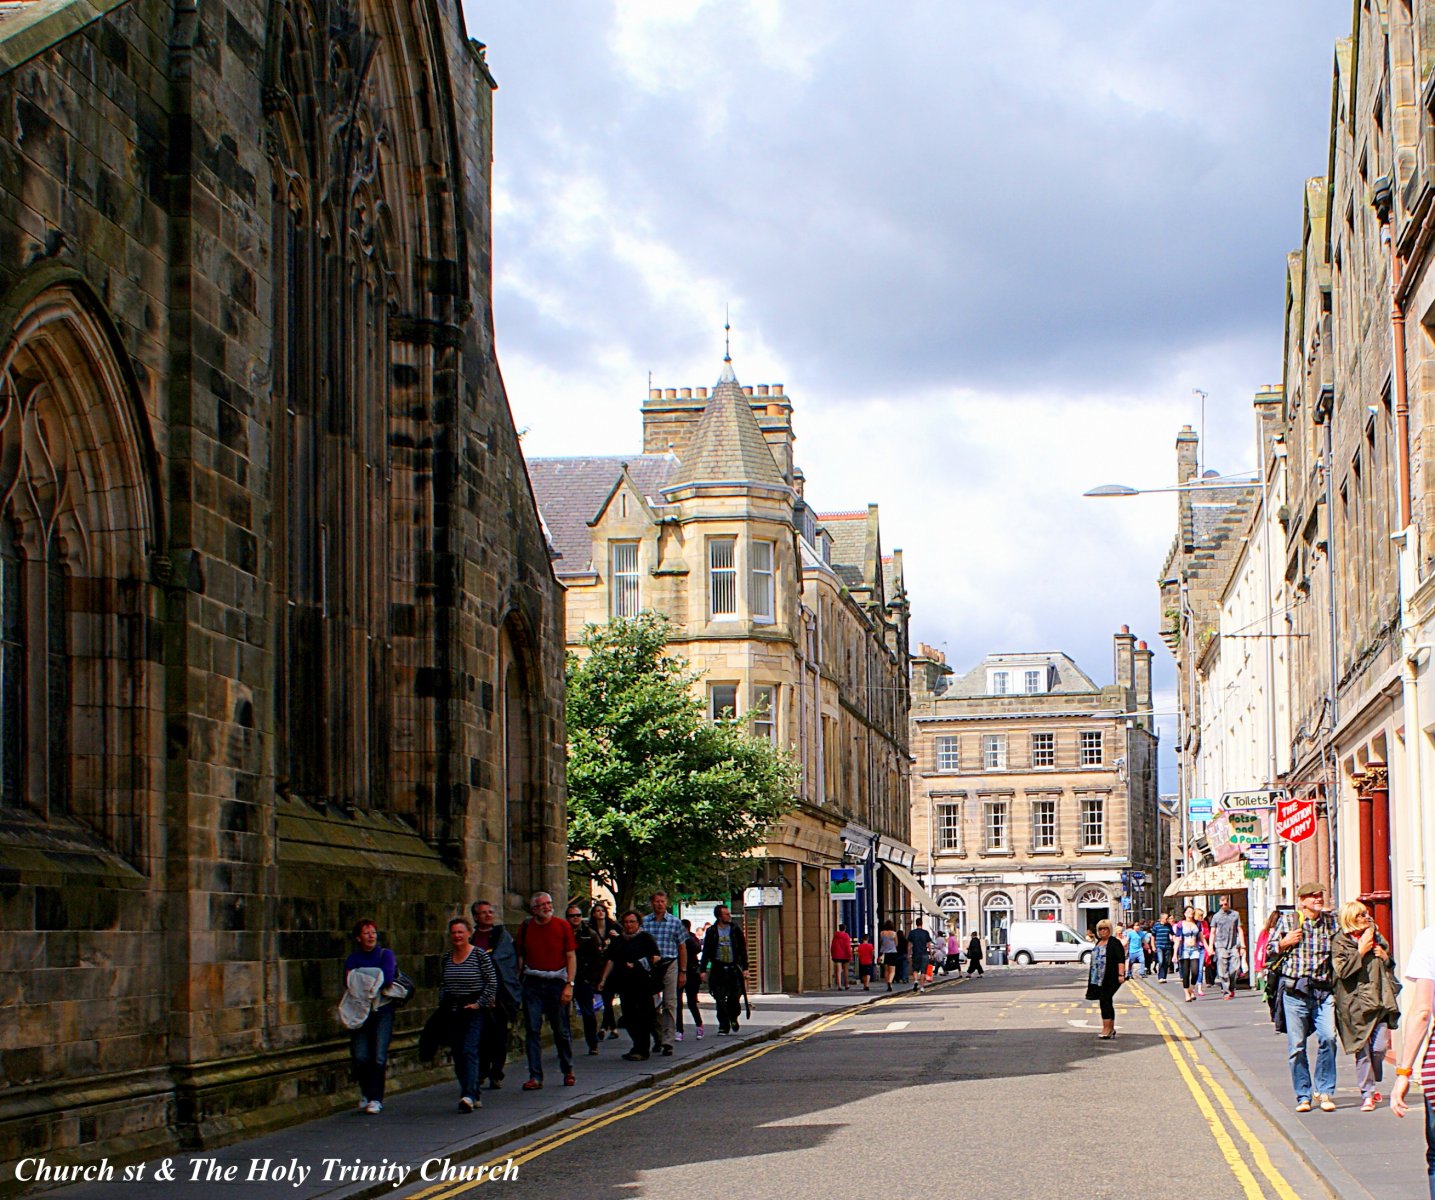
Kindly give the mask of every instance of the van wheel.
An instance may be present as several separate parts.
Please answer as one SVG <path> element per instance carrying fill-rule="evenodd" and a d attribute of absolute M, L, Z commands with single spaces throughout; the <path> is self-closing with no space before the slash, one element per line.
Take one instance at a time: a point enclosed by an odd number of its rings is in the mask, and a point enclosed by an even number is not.
<path fill-rule="evenodd" d="M 1080 956 L 1080 961 L 1082 965 L 1089 966 L 1092 956 L 1092 952 L 1089 950 L 1084 952 Z"/>
<path fill-rule="evenodd" d="M 1024 965 L 1030 965 L 1033 961 L 1033 956 L 1028 952 L 1024 951 L 1020 951 L 1014 956 L 1014 960 L 1017 964 Z"/>

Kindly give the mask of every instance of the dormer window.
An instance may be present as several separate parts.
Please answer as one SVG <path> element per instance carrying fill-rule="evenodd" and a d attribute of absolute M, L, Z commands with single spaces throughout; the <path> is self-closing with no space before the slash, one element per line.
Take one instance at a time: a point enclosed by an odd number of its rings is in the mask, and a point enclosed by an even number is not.
<path fill-rule="evenodd" d="M 1040 694 L 1046 691 L 1044 676 L 1045 672 L 1039 669 L 1025 669 L 1024 674 L 1024 692 L 1029 695 Z"/>
<path fill-rule="evenodd" d="M 991 695 L 1006 695 L 1011 693 L 1011 672 L 1004 670 L 991 671 L 989 677 Z"/>
<path fill-rule="evenodd" d="M 638 615 L 640 607 L 639 543 L 635 541 L 610 542 L 610 595 L 612 616 L 620 618 L 632 618 Z"/>

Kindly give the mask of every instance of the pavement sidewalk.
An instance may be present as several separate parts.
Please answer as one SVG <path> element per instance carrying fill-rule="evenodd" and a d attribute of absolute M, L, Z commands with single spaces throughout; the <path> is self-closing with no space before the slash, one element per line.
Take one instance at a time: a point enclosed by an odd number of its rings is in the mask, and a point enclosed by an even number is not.
<path fill-rule="evenodd" d="M 545 1047 L 545 1088 L 527 1093 L 520 1087 L 526 1075 L 522 1061 L 510 1061 L 503 1089 L 482 1092 L 483 1109 L 471 1114 L 457 1112 L 457 1085 L 452 1081 L 390 1096 L 380 1116 L 368 1116 L 351 1108 L 277 1132 L 215 1149 L 160 1156 L 147 1163 L 144 1181 L 151 1184 L 164 1158 L 171 1160 L 171 1180 L 162 1190 L 177 1200 L 230 1200 L 276 1196 L 301 1200 L 359 1200 L 392 1193 L 394 1179 L 345 1179 L 343 1168 L 403 1165 L 412 1169 L 403 1182 L 414 1184 L 420 1164 L 430 1159 L 465 1163 L 519 1138 L 554 1129 L 565 1120 L 716 1060 L 780 1037 L 826 1015 L 869 1004 L 889 994 L 880 983 L 867 993 L 858 987 L 790 996 L 777 994 L 752 996 L 752 1016 L 742 1020 L 739 1035 L 717 1036 L 710 996 L 703 996 L 707 1036 L 697 1041 L 689 1019 L 686 1040 L 676 1045 L 674 1055 L 636 1063 L 621 1061 L 630 1044 L 626 1036 L 602 1042 L 599 1055 L 588 1057 L 579 1027 L 575 1039 L 577 1086 L 563 1087 L 551 1047 Z M 72 1200 L 126 1200 L 158 1190 L 118 1178 L 113 1182 L 74 1185 L 46 1193 Z M 958 976 L 937 979 L 934 988 L 956 984 Z M 228 1181 L 222 1177 L 227 1168 L 237 1168 Z"/>
<path fill-rule="evenodd" d="M 1411 1091 L 1412 1112 L 1402 1120 L 1392 1115 L 1387 1102 L 1395 1081 L 1393 1064 L 1387 1063 L 1380 1107 L 1373 1113 L 1362 1113 L 1352 1057 L 1337 1049 L 1336 1113 L 1295 1114 L 1284 1035 L 1276 1033 L 1263 997 L 1244 988 L 1229 1002 L 1214 988 L 1192 1003 L 1185 1003 L 1178 979 L 1163 986 L 1146 979 L 1137 984 L 1146 995 L 1202 1038 L 1231 1071 L 1252 1100 L 1323 1179 L 1338 1200 L 1380 1200 L 1427 1195 L 1424 1131 L 1418 1088 Z M 1317 1047 L 1313 1036 L 1309 1044 L 1312 1068 Z"/>

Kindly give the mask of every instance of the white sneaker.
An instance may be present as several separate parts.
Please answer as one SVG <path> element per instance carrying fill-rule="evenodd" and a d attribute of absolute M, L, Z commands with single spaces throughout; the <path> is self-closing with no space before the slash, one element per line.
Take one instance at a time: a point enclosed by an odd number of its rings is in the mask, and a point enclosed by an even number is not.
<path fill-rule="evenodd" d="M 383 1109 L 383 1104 L 379 1101 L 375 1100 L 369 1102 L 365 1108 L 365 1112 L 371 1115 L 377 1115 L 381 1113 Z"/>
<path fill-rule="evenodd" d="M 684 1039 L 684 1033 L 681 1031 L 677 1031 L 675 1034 L 675 1038 L 677 1042 L 682 1042 Z"/>
<path fill-rule="evenodd" d="M 704 1027 L 698 1026 L 696 1030 L 696 1039 L 701 1041 L 704 1037 Z"/>
<path fill-rule="evenodd" d="M 361 1111 L 367 1111 L 369 1100 L 365 1097 L 361 1095 L 358 1102 L 358 1109 Z"/>

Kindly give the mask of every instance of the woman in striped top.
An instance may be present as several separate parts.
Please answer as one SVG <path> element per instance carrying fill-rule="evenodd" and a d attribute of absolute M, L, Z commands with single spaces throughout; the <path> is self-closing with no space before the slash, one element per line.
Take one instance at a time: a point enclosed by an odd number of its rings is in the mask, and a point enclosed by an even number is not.
<path fill-rule="evenodd" d="M 494 1006 L 497 988 L 497 974 L 489 954 L 471 943 L 472 928 L 467 918 L 457 917 L 448 923 L 452 951 L 444 958 L 439 998 L 441 1009 L 448 1013 L 450 1047 L 456 1076 L 461 1090 L 459 1111 L 470 1112 L 482 1106 L 479 1093 L 479 1046 L 485 1012 Z"/>

